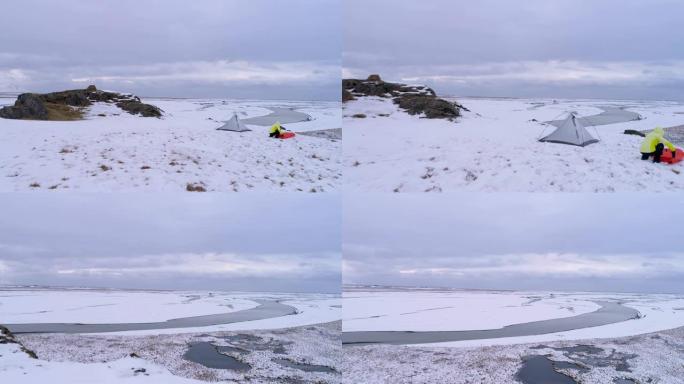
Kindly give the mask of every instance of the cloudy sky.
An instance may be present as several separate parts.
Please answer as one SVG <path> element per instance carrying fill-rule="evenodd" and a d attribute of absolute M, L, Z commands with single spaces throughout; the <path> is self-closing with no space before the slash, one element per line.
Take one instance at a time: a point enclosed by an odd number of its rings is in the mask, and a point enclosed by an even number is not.
<path fill-rule="evenodd" d="M 292 292 L 337 292 L 340 288 L 340 230 L 341 222 L 339 197 L 329 194 L 317 196 L 246 194 L 242 195 L 206 194 L 193 195 L 129 194 L 6 194 L 0 197 L 0 275 L 0 284 L 28 284 L 126 288 L 248 290 Z"/>
<path fill-rule="evenodd" d="M 684 201 L 668 195 L 634 194 L 456 194 L 429 198 L 411 195 L 349 195 L 344 198 L 343 273 L 345 283 L 495 289 L 519 289 L 652 292 L 684 292 L 684 242 L 681 235 L 681 218 L 684 213 Z"/>
<path fill-rule="evenodd" d="M 141 0 L 99 1 L 67 0 L 57 2 L 46 0 L 24 0 L 3 4 L 0 21 L 4 32 L 0 35 L 0 91 L 47 91 L 85 87 L 91 82 L 104 89 L 127 91 L 146 96 L 263 98 L 276 99 L 339 99 L 342 32 L 340 0 L 209 0 L 197 1 L 175 0 Z"/>
<path fill-rule="evenodd" d="M 434 86 L 439 93 L 455 95 L 575 98 L 684 99 L 684 50 L 678 49 L 684 40 L 681 16 L 684 12 L 684 2 L 676 0 L 603 0 L 530 0 L 526 1 L 490 0 L 473 1 L 461 0 L 395 1 L 390 0 L 346 0 L 345 7 L 344 77 L 364 77 L 371 73 L 379 73 L 389 80 L 424 83 Z"/>

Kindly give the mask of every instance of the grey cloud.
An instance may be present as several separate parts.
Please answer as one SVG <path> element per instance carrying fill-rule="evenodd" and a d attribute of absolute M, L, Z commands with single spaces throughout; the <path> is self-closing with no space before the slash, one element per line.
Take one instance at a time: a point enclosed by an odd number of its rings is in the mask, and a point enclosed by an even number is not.
<path fill-rule="evenodd" d="M 299 0 L 284 2 L 272 0 L 241 1 L 235 0 L 212 0 L 197 2 L 152 0 L 143 2 L 130 0 L 119 1 L 115 3 L 69 0 L 57 3 L 41 0 L 28 0 L 4 5 L 0 23 L 8 33 L 0 34 L 0 91 L 43 91 L 80 86 L 73 78 L 122 76 L 103 85 L 114 89 L 134 92 L 148 96 L 205 97 L 237 97 L 287 99 L 338 99 L 341 43 L 341 2 L 337 0 Z M 310 69 L 302 79 L 281 78 L 266 84 L 259 81 L 197 81 L 187 78 L 174 81 L 173 77 L 147 81 L 129 80 L 146 71 L 159 71 L 159 75 L 179 75 L 168 71 L 169 66 L 183 66 L 190 71 L 207 74 L 207 69 L 195 63 L 218 63 L 241 61 L 256 69 L 273 66 L 281 68 L 291 63 L 305 63 Z M 21 71 L 25 77 L 10 76 L 10 70 Z"/>
<path fill-rule="evenodd" d="M 361 76 L 371 73 L 382 73 L 387 79 L 401 80 L 414 78 L 435 88 L 443 94 L 489 96 L 666 99 L 683 99 L 680 85 L 684 83 L 684 52 L 674 49 L 684 36 L 678 15 L 684 11 L 684 3 L 672 0 L 659 0 L 654 2 L 609 0 L 600 2 L 563 0 L 551 2 L 540 0 L 517 3 L 500 0 L 487 0 L 475 2 L 439 0 L 420 2 L 369 1 L 351 0 L 346 2 L 344 65 L 346 75 Z M 555 63 L 563 63 L 562 70 L 577 76 L 558 82 L 558 76 L 549 76 L 544 70 Z M 615 76 L 599 82 L 595 78 L 623 72 L 636 76 L 625 80 Z M 522 74 L 529 77 L 500 76 Z"/>
<path fill-rule="evenodd" d="M 632 291 L 683 291 L 679 282 L 684 276 L 684 254 L 677 226 L 665 224 L 684 213 L 684 203 L 668 197 L 636 194 L 622 194 L 618 196 L 571 194 L 456 194 L 428 198 L 417 196 L 344 196 L 344 283 L 445 286 L 471 288 L 517 289 L 553 289 Z"/>
<path fill-rule="evenodd" d="M 293 195 L 273 196 L 257 194 L 236 196 L 216 195 L 187 196 L 175 194 L 76 194 L 62 195 L 20 194 L 3 194 L 0 202 L 0 284 L 75 285 L 178 289 L 196 284 L 193 289 L 280 290 L 337 292 L 340 285 L 340 201 L 334 194 L 302 197 Z"/>

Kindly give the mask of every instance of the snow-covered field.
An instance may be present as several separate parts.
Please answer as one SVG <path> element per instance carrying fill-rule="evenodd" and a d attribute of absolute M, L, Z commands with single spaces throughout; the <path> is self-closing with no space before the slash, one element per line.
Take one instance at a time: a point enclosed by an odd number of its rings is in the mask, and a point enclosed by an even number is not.
<path fill-rule="evenodd" d="M 345 291 L 343 295 L 343 328 L 344 332 L 367 331 L 451 331 L 498 329 L 508 325 L 575 316 L 598 309 L 597 301 L 608 301 L 619 302 L 640 312 L 640 318 L 601 326 L 540 335 L 438 343 L 439 346 L 481 346 L 594 338 L 621 337 L 684 327 L 684 296 L 663 294 L 588 293 L 480 291 L 398 290 L 374 290 L 369 291 L 355 290 Z"/>
<path fill-rule="evenodd" d="M 671 166 L 641 161 L 639 151 L 641 137 L 623 134 L 625 129 L 646 130 L 656 126 L 669 127 L 684 124 L 684 104 L 673 102 L 589 100 L 505 99 L 461 98 L 456 100 L 470 110 L 454 122 L 424 119 L 401 112 L 390 100 L 374 97 L 366 97 L 343 104 L 345 186 L 353 191 L 412 192 L 484 191 L 493 192 L 611 192 L 634 191 L 672 191 L 684 189 L 684 166 L 680 164 Z M 559 118 L 563 112 L 576 111 L 581 117 L 602 113 L 601 106 L 623 107 L 642 116 L 640 120 L 587 128 L 592 135 L 598 134 L 601 142 L 584 147 L 538 142 L 543 130 L 547 135 L 553 128 L 538 123 Z M 354 114 L 365 114 L 367 118 L 353 118 Z"/>
<path fill-rule="evenodd" d="M 343 331 L 437 331 L 490 329 L 503 327 L 510 324 L 573 316 L 594 311 L 600 306 L 586 299 L 537 293 L 468 291 L 380 291 L 382 292 L 344 292 L 343 297 Z"/>
<path fill-rule="evenodd" d="M 550 360 L 575 364 L 582 369 L 555 369 L 573 378 L 571 381 L 553 381 L 559 383 L 608 384 L 616 383 L 627 384 L 679 384 L 684 376 L 684 328 L 677 329 L 630 337 L 551 342 L 542 344 L 524 344 L 458 348 L 382 345 L 360 346 L 344 346 L 341 368 L 344 373 L 344 382 L 351 384 L 361 383 L 424 384 L 434 383 L 455 384 L 489 383 L 506 384 L 521 384 L 516 375 L 523 365 L 523 359 L 528 356 L 547 356 Z M 573 353 L 566 349 L 584 345 L 588 352 Z M 531 381 L 535 383 L 544 383 L 544 381 Z"/>
<path fill-rule="evenodd" d="M 235 312 L 256 307 L 258 303 L 254 300 L 273 300 L 294 307 L 298 313 L 293 315 L 279 316 L 265 319 L 210 326 L 115 332 L 109 334 L 130 335 L 148 335 L 284 328 L 337 321 L 341 319 L 341 300 L 338 294 L 306 294 L 190 291 L 186 292 L 166 291 L 103 290 L 91 289 L 0 289 L 0 324 L 45 323 L 72 323 L 93 324 L 116 323 L 140 323 L 159 322 L 178 318 Z"/>
<path fill-rule="evenodd" d="M 546 356 L 549 360 L 576 363 L 581 369 L 556 369 L 583 383 L 613 383 L 613 379 L 632 379 L 622 383 L 678 383 L 684 372 L 684 296 L 663 294 L 465 291 L 429 290 L 370 289 L 355 288 L 344 291 L 343 331 L 378 331 L 401 330 L 416 331 L 490 329 L 517 323 L 572 316 L 592 311 L 596 301 L 615 301 L 639 311 L 641 318 L 601 326 L 543 335 L 416 345 L 350 345 L 344 347 L 342 367 L 345 383 L 518 383 L 516 376 L 527 356 Z M 576 345 L 590 346 L 573 350 Z"/>
<path fill-rule="evenodd" d="M 0 323 L 78 322 L 83 323 L 144 322 L 161 321 L 173 318 L 237 311 L 258 306 L 257 300 L 275 300 L 297 308 L 297 314 L 216 326 L 94 334 L 21 334 L 14 337 L 22 344 L 0 343 L 0 382 L 45 383 L 112 382 L 177 383 L 225 380 L 237 383 L 260 383 L 283 382 L 311 383 L 318 382 L 339 383 L 341 297 L 334 294 L 313 294 L 139 291 L 76 289 L 78 290 L 9 288 L 0 291 Z M 191 343 L 208 342 L 215 346 L 228 348 L 222 355 L 250 366 L 246 371 L 210 368 L 184 359 Z M 287 363 L 309 365 L 333 370 L 328 372 L 308 371 L 282 365 L 283 358 Z M 37 354 L 38 359 L 33 359 L 21 349 L 22 345 Z"/>
<path fill-rule="evenodd" d="M 268 127 L 249 125 L 252 131 L 240 133 L 216 130 L 236 112 L 241 119 L 271 114 L 269 107 L 289 108 L 311 115 L 312 121 L 287 124 L 287 128 L 297 132 L 341 128 L 340 104 L 336 102 L 302 102 L 182 99 L 147 99 L 142 101 L 161 107 L 165 113 L 161 119 L 132 116 L 109 104 L 97 103 L 90 107 L 85 120 L 65 122 L 0 119 L 0 191 L 50 190 L 113 191 L 185 191 L 188 184 L 201 186 L 208 191 L 285 191 L 324 192 L 337 190 L 341 185 L 341 141 L 301 135 L 287 141 L 268 138 Z M 14 98 L 0 98 L 0 105 L 13 104 Z"/>
<path fill-rule="evenodd" d="M 205 292 L 157 292 L 102 290 L 66 290 L 4 291 L 0 290 L 0 324 L 17 323 L 114 323 L 159 322 L 175 318 L 231 312 L 256 307 L 258 303 L 242 298 L 237 298 L 225 293 L 209 294 Z"/>

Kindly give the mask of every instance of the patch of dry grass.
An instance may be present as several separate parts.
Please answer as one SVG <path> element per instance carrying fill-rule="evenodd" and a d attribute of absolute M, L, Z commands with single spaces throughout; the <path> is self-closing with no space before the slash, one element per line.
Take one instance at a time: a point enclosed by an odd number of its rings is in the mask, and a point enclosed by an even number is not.
<path fill-rule="evenodd" d="M 187 183 L 186 187 L 186 191 L 191 192 L 206 192 L 206 188 L 200 183 L 201 184 L 194 183 L 196 184 L 191 183 Z"/>
<path fill-rule="evenodd" d="M 53 121 L 69 121 L 82 120 L 84 112 L 82 108 L 75 108 L 67 105 L 52 103 L 45 103 L 45 106 L 48 112 L 48 120 Z"/>

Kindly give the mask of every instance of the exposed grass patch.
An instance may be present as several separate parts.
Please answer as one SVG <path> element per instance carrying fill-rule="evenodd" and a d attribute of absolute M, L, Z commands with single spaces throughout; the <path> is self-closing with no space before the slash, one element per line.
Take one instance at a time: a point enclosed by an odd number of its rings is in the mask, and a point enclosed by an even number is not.
<path fill-rule="evenodd" d="M 200 184 L 187 183 L 186 187 L 186 191 L 191 192 L 206 192 L 206 190 L 204 186 Z"/>
<path fill-rule="evenodd" d="M 45 106 L 48 112 L 48 120 L 55 121 L 69 121 L 82 120 L 84 112 L 82 108 L 75 108 L 67 105 L 52 103 L 45 103 Z"/>

